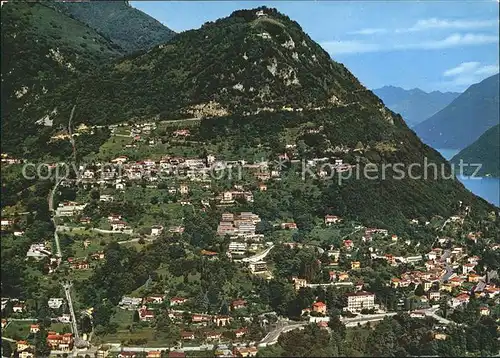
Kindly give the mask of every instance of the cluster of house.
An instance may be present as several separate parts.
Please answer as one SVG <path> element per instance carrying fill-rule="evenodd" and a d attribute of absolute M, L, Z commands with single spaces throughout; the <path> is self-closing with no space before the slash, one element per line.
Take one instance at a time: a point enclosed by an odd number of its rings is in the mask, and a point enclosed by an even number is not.
<path fill-rule="evenodd" d="M 18 164 L 22 163 L 22 160 L 11 157 L 7 154 L 6 153 L 2 153 L 0 156 L 1 156 L 1 163 L 4 164 L 9 164 L 7 165 L 14 164 Z"/>
<path fill-rule="evenodd" d="M 68 333 L 60 334 L 56 332 L 49 331 L 47 335 L 46 342 L 49 348 L 54 351 L 66 352 L 70 352 L 72 350 L 74 342 L 73 333 Z M 16 342 L 16 356 L 24 358 L 35 358 L 35 347 L 25 340 L 20 340 Z M 30 334 L 37 334 L 40 330 L 39 324 L 31 324 L 30 327 Z"/>
<path fill-rule="evenodd" d="M 24 340 L 20 340 L 16 342 L 16 355 L 17 355 L 21 358 L 35 358 L 35 347 L 31 345 L 28 341 Z"/>
<path fill-rule="evenodd" d="M 87 205 L 87 203 L 80 203 L 69 201 L 67 201 L 59 204 L 56 210 L 56 216 L 63 217 L 72 217 L 81 214 L 84 209 Z"/>
<path fill-rule="evenodd" d="M 122 215 L 116 214 L 110 214 L 107 219 L 113 231 L 123 231 L 129 229 L 129 228 L 128 224 L 124 221 Z"/>
<path fill-rule="evenodd" d="M 375 303 L 375 294 L 370 292 L 359 290 L 361 291 L 351 292 L 346 294 L 347 300 L 347 306 L 343 308 L 344 311 L 348 311 L 352 313 L 358 313 L 364 310 L 369 310 L 378 309 L 379 305 Z M 318 301 L 313 303 L 311 308 L 306 308 L 302 310 L 302 315 L 311 315 L 312 311 L 317 316 L 323 316 L 327 315 L 327 306 L 324 302 Z"/>
<path fill-rule="evenodd" d="M 139 353 L 132 351 L 128 351 L 124 350 L 119 352 L 117 356 L 119 358 L 137 358 L 141 357 L 152 358 L 160 358 L 164 357 L 173 358 L 186 358 L 186 353 L 179 351 L 169 351 L 167 355 L 162 355 L 162 350 L 158 350 L 148 351 L 145 356 Z M 110 353 L 109 348 L 103 349 L 105 348 L 100 348 L 97 353 L 98 358 L 107 358 Z"/>
<path fill-rule="evenodd" d="M 182 323 L 189 315 L 191 326 L 196 327 L 206 327 L 210 326 L 216 328 L 229 326 L 233 319 L 230 315 L 215 315 L 199 313 L 192 313 L 188 311 L 182 310 L 182 306 L 189 300 L 183 297 L 173 297 L 167 300 L 164 295 L 159 294 L 157 295 L 150 295 L 142 298 L 130 297 L 124 296 L 119 304 L 120 308 L 128 310 L 134 310 L 138 312 L 139 320 L 147 322 L 154 320 L 156 315 L 159 310 L 166 309 L 169 317 L 173 322 Z M 181 331 L 181 339 L 185 341 L 195 340 L 201 338 L 207 341 L 211 341 L 218 340 L 222 337 L 222 333 L 218 331 L 197 330 L 196 332 L 190 331 Z M 247 301 L 243 299 L 237 299 L 231 302 L 230 307 L 231 311 L 235 311 L 247 307 Z M 247 332 L 247 328 L 240 328 L 233 331 L 236 338 L 243 338 Z M 169 309 L 164 308 L 160 305 L 169 302 Z"/>
<path fill-rule="evenodd" d="M 258 350 L 256 346 L 245 346 L 237 345 L 230 347 L 225 344 L 218 344 L 214 352 L 214 357 L 228 357 L 226 358 L 235 357 L 256 357 Z M 186 352 L 171 350 L 163 356 L 162 349 L 148 351 L 145 356 L 139 354 L 139 353 L 125 350 L 118 353 L 117 358 L 137 358 L 141 357 L 152 358 L 159 358 L 163 357 L 174 358 L 186 358 Z M 98 353 L 98 357 L 106 358 L 110 352 L 107 350 L 105 355 L 101 349 Z M 213 335 L 216 336 L 219 334 L 208 333 L 205 337 Z M 189 331 L 185 336 L 191 337 Z"/>
<path fill-rule="evenodd" d="M 143 179 L 151 182 L 155 182 L 161 179 L 167 178 L 173 175 L 180 175 L 187 180 L 198 181 L 210 181 L 211 174 L 220 170 L 229 171 L 245 169 L 261 180 L 266 180 L 279 177 L 281 173 L 277 170 L 271 170 L 268 162 L 262 162 L 251 164 L 243 160 L 233 161 L 228 161 L 216 160 L 215 156 L 209 154 L 204 158 L 192 158 L 165 156 L 158 160 L 147 159 L 139 161 L 130 161 L 127 156 L 123 155 L 111 160 L 111 163 L 98 163 L 93 167 L 82 168 L 81 177 L 83 183 L 88 183 L 107 184 L 114 183 L 116 189 L 123 189 L 125 184 L 124 180 L 134 181 Z M 247 193 L 234 192 L 235 198 L 241 196 L 246 199 L 251 199 Z M 226 194 L 225 198 L 219 198 L 224 201 L 231 201 L 230 194 Z M 265 190 L 264 184 L 260 190 Z"/>
<path fill-rule="evenodd" d="M 416 286 L 421 285 L 426 295 L 420 299 L 426 301 L 439 301 L 442 297 L 442 291 L 449 294 L 457 290 L 460 292 L 447 300 L 448 305 L 454 308 L 469 302 L 470 296 L 470 289 L 463 287 L 467 283 L 473 286 L 472 290 L 476 295 L 481 297 L 492 298 L 500 293 L 500 288 L 494 285 L 486 283 L 487 278 L 483 275 L 478 275 L 474 270 L 481 258 L 477 256 L 467 256 L 462 247 L 455 247 L 447 250 L 437 247 L 426 254 L 427 260 L 424 265 L 425 270 L 415 270 L 404 272 L 400 277 L 392 278 L 391 283 L 392 287 L 407 287 L 411 284 Z"/>
<path fill-rule="evenodd" d="M 36 243 L 31 245 L 26 254 L 27 258 L 33 258 L 37 260 L 38 260 L 42 259 L 46 257 L 50 257 L 52 254 L 46 243 Z"/>
<path fill-rule="evenodd" d="M 235 203 L 235 201 L 239 199 L 244 200 L 247 202 L 253 202 L 253 195 L 251 191 L 246 191 L 240 186 L 235 186 L 235 190 L 225 191 L 218 196 L 216 198 L 220 205 L 225 206 L 230 205 Z"/>
<path fill-rule="evenodd" d="M 51 350 L 56 350 L 65 352 L 69 352 L 72 350 L 74 341 L 72 333 L 68 333 L 60 334 L 52 331 L 48 332 L 47 339 L 47 343 Z"/>
<path fill-rule="evenodd" d="M 1 222 L 0 229 L 3 232 L 7 233 L 9 232 L 13 234 L 14 236 L 19 237 L 24 235 L 25 233 L 24 231 L 19 229 L 16 224 L 16 220 L 12 219 L 4 218 L 2 218 L 0 222 Z"/>
<path fill-rule="evenodd" d="M 217 229 L 217 234 L 223 236 L 227 235 L 232 236 L 236 236 L 244 238 L 253 239 L 255 238 L 256 225 L 261 221 L 258 215 L 251 212 L 242 212 L 238 214 L 228 213 L 227 212 L 222 214 L 222 217 Z"/>

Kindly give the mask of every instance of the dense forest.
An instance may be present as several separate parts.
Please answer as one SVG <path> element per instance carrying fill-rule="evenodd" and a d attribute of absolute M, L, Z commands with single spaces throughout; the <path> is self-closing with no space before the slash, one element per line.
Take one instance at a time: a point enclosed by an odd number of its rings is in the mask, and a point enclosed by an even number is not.
<path fill-rule="evenodd" d="M 127 53 L 148 49 L 156 45 L 167 42 L 176 34 L 157 20 L 142 12 L 134 8 L 126 1 L 113 1 L 99 2 L 89 1 L 87 2 L 57 2 L 46 4 L 77 20 L 87 25 L 111 40 Z"/>

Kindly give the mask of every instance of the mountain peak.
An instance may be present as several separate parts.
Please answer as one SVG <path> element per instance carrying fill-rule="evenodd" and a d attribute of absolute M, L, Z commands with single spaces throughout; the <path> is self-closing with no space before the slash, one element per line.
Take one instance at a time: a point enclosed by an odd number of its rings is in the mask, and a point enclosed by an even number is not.
<path fill-rule="evenodd" d="M 167 43 L 159 45 L 148 51 L 134 54 L 114 64 L 100 73 L 91 74 L 81 82 L 83 92 L 88 91 L 89 96 L 101 95 L 109 98 L 107 81 L 117 78 L 125 79 L 114 83 L 114 94 L 110 96 L 119 102 L 123 100 L 122 113 L 111 111 L 105 106 L 93 107 L 88 117 L 107 121 L 128 118 L 138 115 L 144 116 L 171 115 L 177 113 L 188 116 L 194 113 L 206 116 L 237 113 L 254 114 L 263 111 L 294 111 L 317 110 L 333 106 L 356 106 L 376 108 L 383 119 L 392 123 L 393 119 L 380 100 L 361 84 L 342 64 L 334 62 L 327 53 L 304 32 L 298 24 L 276 10 L 263 7 L 257 9 L 235 11 L 228 17 L 206 24 L 199 29 L 180 33 Z M 143 96 L 142 88 L 152 95 L 151 103 L 144 107 L 133 105 L 134 101 L 125 99 Z M 79 98 L 87 95 L 80 92 Z M 205 109 L 199 114 L 200 107 Z"/>

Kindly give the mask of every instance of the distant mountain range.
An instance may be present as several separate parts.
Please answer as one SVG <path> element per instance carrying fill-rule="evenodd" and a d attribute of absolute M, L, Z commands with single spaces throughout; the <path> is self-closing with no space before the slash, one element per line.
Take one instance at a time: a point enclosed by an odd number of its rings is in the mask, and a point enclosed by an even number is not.
<path fill-rule="evenodd" d="M 451 162 L 458 165 L 462 159 L 464 163 L 481 163 L 482 167 L 476 175 L 483 176 L 487 174 L 496 177 L 500 177 L 500 124 L 498 124 L 488 130 L 469 146 L 461 151 L 451 159 Z M 464 169 L 464 173 L 471 176 L 475 170 L 475 167 L 472 167 Z"/>
<path fill-rule="evenodd" d="M 441 110 L 449 104 L 461 94 L 454 92 L 445 92 L 435 91 L 428 93 L 417 88 L 409 90 L 393 86 L 385 86 L 372 91 L 382 99 L 385 105 L 395 112 L 401 114 L 408 126 L 412 127 L 422 122 Z"/>
<path fill-rule="evenodd" d="M 455 99 L 446 107 L 425 121 L 414 127 L 415 132 L 425 143 L 437 149 L 461 149 L 465 148 L 474 142 L 485 132 L 490 128 L 499 123 L 499 74 L 496 74 L 478 83 L 471 86 L 462 94 Z"/>

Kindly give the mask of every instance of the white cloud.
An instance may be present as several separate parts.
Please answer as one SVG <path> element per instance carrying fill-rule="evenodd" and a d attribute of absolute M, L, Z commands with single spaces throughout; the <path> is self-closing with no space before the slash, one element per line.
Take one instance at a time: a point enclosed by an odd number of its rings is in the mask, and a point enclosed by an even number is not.
<path fill-rule="evenodd" d="M 459 75 L 465 73 L 470 73 L 470 72 L 475 70 L 480 66 L 480 62 L 464 62 L 459 65 L 453 68 L 447 70 L 442 74 L 447 77 Z"/>
<path fill-rule="evenodd" d="M 499 41 L 497 36 L 481 34 L 471 34 L 473 33 L 461 34 L 455 33 L 441 40 L 426 41 L 418 43 L 403 45 L 403 49 L 439 49 L 455 47 L 487 44 L 496 43 Z"/>
<path fill-rule="evenodd" d="M 359 35 L 370 35 L 386 33 L 388 31 L 387 29 L 379 28 L 366 28 L 356 31 L 351 32 L 348 34 Z"/>
<path fill-rule="evenodd" d="M 344 54 L 375 52 L 385 52 L 414 49 L 431 50 L 458 47 L 479 45 L 497 43 L 499 39 L 495 36 L 482 34 L 474 34 L 470 33 L 462 34 L 456 33 L 439 40 L 430 40 L 412 43 L 403 43 L 405 42 L 383 44 L 371 43 L 354 40 L 342 41 L 331 41 L 321 43 L 321 46 L 334 55 Z"/>
<path fill-rule="evenodd" d="M 429 19 L 423 19 L 419 20 L 412 26 L 406 29 L 397 29 L 396 32 L 409 32 L 422 31 L 436 29 L 472 29 L 492 27 L 498 26 L 499 23 L 498 20 L 451 20 L 445 19 L 431 18 Z"/>
<path fill-rule="evenodd" d="M 499 72 L 499 65 L 483 65 L 479 62 L 464 62 L 443 72 L 443 76 L 450 79 L 440 84 L 440 87 L 454 88 L 459 90 L 463 90 L 473 84 L 479 82 L 485 78 L 493 75 Z"/>
<path fill-rule="evenodd" d="M 475 72 L 478 75 L 482 75 L 491 76 L 499 72 L 499 65 L 488 65 L 480 68 Z"/>
<path fill-rule="evenodd" d="M 481 28 L 498 27 L 499 23 L 499 20 L 493 19 L 486 20 L 476 19 L 448 19 L 430 18 L 428 19 L 421 19 L 408 28 L 398 28 L 394 29 L 380 28 L 366 28 L 348 33 L 354 35 L 372 35 L 388 33 L 402 33 L 424 31 L 440 29 L 463 30 L 479 29 Z"/>

